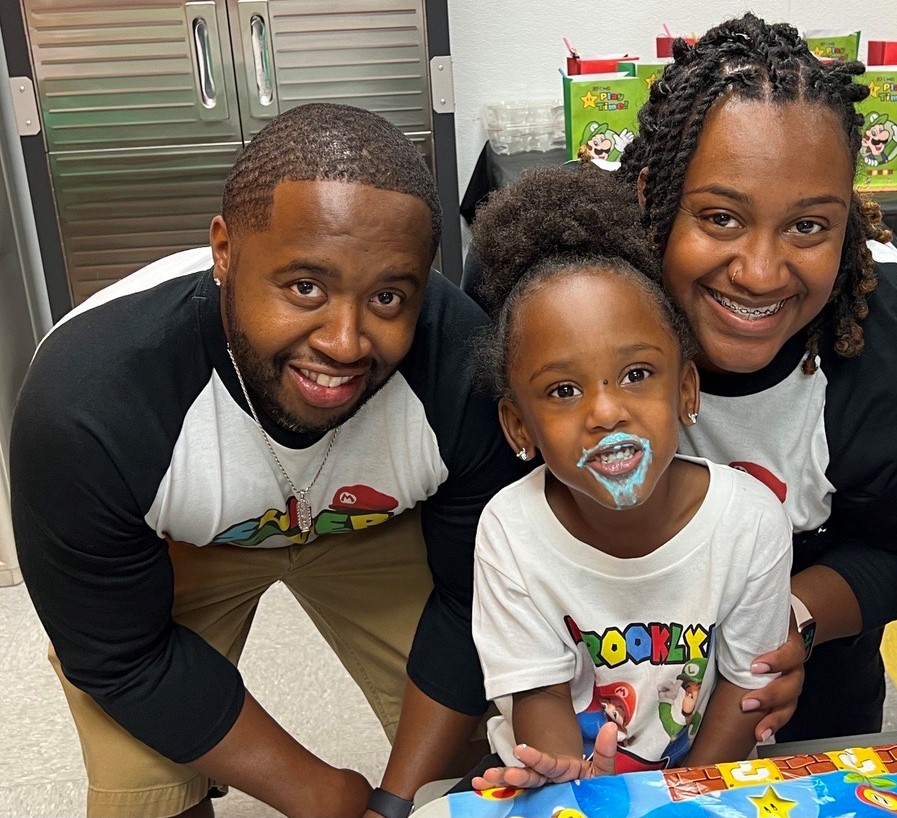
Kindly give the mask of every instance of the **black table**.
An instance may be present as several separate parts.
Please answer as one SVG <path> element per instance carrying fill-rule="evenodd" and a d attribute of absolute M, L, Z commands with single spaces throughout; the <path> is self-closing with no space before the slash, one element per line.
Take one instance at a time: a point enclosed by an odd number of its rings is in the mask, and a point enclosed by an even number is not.
<path fill-rule="evenodd" d="M 566 151 L 562 149 L 554 149 L 544 152 L 524 152 L 508 155 L 497 154 L 487 142 L 480 154 L 460 206 L 460 212 L 468 224 L 472 223 L 476 206 L 493 191 L 509 185 L 517 179 L 525 169 L 557 166 L 566 162 Z"/>

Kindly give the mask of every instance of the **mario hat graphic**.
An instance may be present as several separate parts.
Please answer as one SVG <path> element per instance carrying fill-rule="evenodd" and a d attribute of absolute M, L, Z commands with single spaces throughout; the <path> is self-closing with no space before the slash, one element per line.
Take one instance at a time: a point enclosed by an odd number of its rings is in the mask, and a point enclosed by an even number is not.
<path fill-rule="evenodd" d="M 631 722 L 636 705 L 636 694 L 634 688 L 626 682 L 617 682 L 604 685 L 596 685 L 597 696 L 601 701 L 614 704 L 623 714 L 623 728 Z"/>

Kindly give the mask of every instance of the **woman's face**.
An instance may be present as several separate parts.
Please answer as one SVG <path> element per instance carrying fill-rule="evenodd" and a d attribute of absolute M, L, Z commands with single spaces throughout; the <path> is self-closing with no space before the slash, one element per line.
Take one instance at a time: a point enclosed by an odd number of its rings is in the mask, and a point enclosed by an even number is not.
<path fill-rule="evenodd" d="M 663 260 L 663 277 L 668 290 L 690 319 L 700 346 L 699 363 L 709 369 L 752 373 L 768 364 L 791 336 L 809 323 L 826 305 L 838 272 L 851 200 L 854 167 L 850 161 L 843 129 L 835 114 L 825 107 L 794 103 L 780 105 L 734 98 L 709 112 L 685 177 L 682 194 Z"/>

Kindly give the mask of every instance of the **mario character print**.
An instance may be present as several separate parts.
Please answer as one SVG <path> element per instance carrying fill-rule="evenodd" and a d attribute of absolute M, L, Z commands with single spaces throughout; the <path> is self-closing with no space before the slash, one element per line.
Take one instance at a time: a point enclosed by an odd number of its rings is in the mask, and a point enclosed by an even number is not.
<path fill-rule="evenodd" d="M 620 158 L 623 151 L 634 139 L 633 132 L 625 128 L 619 133 L 610 128 L 608 124 L 591 121 L 585 126 L 580 144 L 578 155 L 579 160 L 589 160 L 606 170 L 617 170 L 620 166 Z"/>
<path fill-rule="evenodd" d="M 674 680 L 670 680 L 658 685 L 658 714 L 663 727 L 671 740 L 661 755 L 669 758 L 669 766 L 679 766 L 689 749 L 690 744 L 700 725 L 702 714 L 696 709 L 699 694 L 707 666 L 707 658 L 696 658 L 688 661 Z M 674 715 L 674 710 L 678 710 L 678 714 Z"/>
<path fill-rule="evenodd" d="M 294 544 L 304 544 L 313 535 L 348 533 L 381 524 L 393 517 L 399 504 L 395 498 L 367 485 L 344 485 L 334 493 L 329 506 L 314 517 L 311 532 L 303 531 L 300 523 L 296 497 L 287 498 L 285 511 L 273 507 L 260 516 L 241 521 L 216 535 L 213 542 L 246 547 L 257 546 L 272 537 L 281 537 Z"/>
<path fill-rule="evenodd" d="M 636 693 L 633 687 L 625 682 L 616 682 L 602 685 L 595 683 L 592 701 L 585 710 L 579 714 L 579 720 L 584 739 L 584 746 L 590 752 L 601 726 L 610 721 L 616 723 L 618 728 L 618 745 L 625 746 L 630 737 L 628 731 L 629 726 L 634 714 L 637 702 Z"/>
<path fill-rule="evenodd" d="M 865 118 L 863 127 L 862 146 L 863 161 L 867 166 L 876 167 L 891 162 L 897 155 L 897 127 L 886 114 L 871 112 Z"/>

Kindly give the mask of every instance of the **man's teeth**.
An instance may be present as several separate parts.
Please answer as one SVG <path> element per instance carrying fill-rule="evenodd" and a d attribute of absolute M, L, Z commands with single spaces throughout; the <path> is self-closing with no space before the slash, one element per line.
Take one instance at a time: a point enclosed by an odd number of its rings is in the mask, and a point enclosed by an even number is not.
<path fill-rule="evenodd" d="M 622 446 L 610 452 L 603 452 L 599 454 L 598 459 L 602 464 L 608 464 L 619 461 L 628 460 L 635 456 L 637 450 L 632 446 Z"/>
<path fill-rule="evenodd" d="M 766 307 L 754 308 L 741 304 L 726 297 L 714 290 L 709 290 L 715 300 L 730 311 L 736 314 L 752 320 L 772 315 L 778 312 L 782 307 L 787 299 L 782 300 Z"/>
<path fill-rule="evenodd" d="M 351 380 L 353 376 L 345 377 L 334 377 L 304 369 L 300 369 L 301 373 L 309 380 L 319 385 L 330 388 L 341 386 Z"/>

